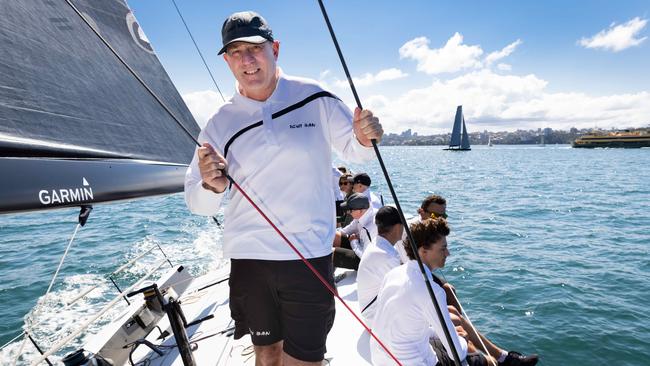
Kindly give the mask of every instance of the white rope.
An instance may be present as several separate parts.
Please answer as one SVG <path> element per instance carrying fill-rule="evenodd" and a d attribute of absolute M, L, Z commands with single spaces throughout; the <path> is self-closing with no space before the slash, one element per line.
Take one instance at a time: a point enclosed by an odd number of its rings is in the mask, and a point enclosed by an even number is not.
<path fill-rule="evenodd" d="M 136 257 L 132 259 L 128 262 L 109 274 L 105 276 L 105 279 L 110 277 L 121 272 L 127 268 L 128 268 L 139 259 L 148 254 L 157 247 L 153 246 L 152 247 Z M 74 298 L 67 302 L 67 306 L 71 305 L 85 296 L 92 291 L 98 288 L 100 286 L 99 284 L 93 286 L 86 290 L 82 292 Z"/>
<path fill-rule="evenodd" d="M 78 230 L 81 226 L 81 224 L 77 224 L 70 240 L 56 270 L 54 275 L 46 292 L 44 296 L 45 297 L 48 295 L 51 290 L 60 270 L 68 253 L 71 246 Z"/>
<path fill-rule="evenodd" d="M 59 264 L 51 280 L 47 290 L 45 294 L 41 297 L 37 303 L 35 310 L 31 317 L 35 319 L 39 312 L 44 301 L 51 290 L 62 266 L 75 238 L 79 228 L 82 226 L 79 222 L 76 226 L 63 255 L 60 260 Z M 18 359 L 22 356 L 22 352 L 27 342 L 27 337 L 25 337 L 17 353 L 15 358 L 13 359 L 12 366 L 16 366 Z M 26 330 L 22 333 L 25 335 L 28 335 L 32 328 L 25 322 L 25 326 Z"/>
<path fill-rule="evenodd" d="M 20 347 L 17 353 L 16 352 L 16 356 L 12 362 L 12 366 L 14 366 L 16 365 L 18 360 L 22 354 L 22 352 L 27 341 L 27 337 L 24 337 Z M 26 330 L 25 332 L 24 330 L 23 335 L 27 335 L 28 334 Z"/>
<path fill-rule="evenodd" d="M 1 345 L 0 350 L 2 350 L 7 347 L 7 346 L 21 337 L 26 333 L 23 331 L 12 339 L 7 342 L 2 346 Z"/>

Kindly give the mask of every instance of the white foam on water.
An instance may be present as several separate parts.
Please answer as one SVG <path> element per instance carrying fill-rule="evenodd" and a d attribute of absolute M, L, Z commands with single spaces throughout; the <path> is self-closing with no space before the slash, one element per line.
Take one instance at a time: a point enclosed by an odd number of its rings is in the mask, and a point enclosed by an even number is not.
<path fill-rule="evenodd" d="M 64 281 L 45 297 L 40 297 L 37 304 L 25 317 L 25 322 L 32 336 L 42 350 L 47 351 L 61 339 L 75 331 L 83 323 L 95 314 L 117 294 L 117 290 L 102 276 L 94 274 L 81 274 L 66 277 Z M 57 362 L 68 353 L 82 347 L 88 335 L 95 333 L 126 306 L 126 302 L 111 309 L 107 313 L 67 346 L 57 352 L 55 356 L 50 357 L 50 361 Z M 7 365 L 12 363 L 23 342 L 22 337 L 6 347 L 0 354 L 0 364 Z M 27 365 L 40 354 L 28 340 L 16 365 Z M 94 285 L 96 288 L 72 304 L 67 304 Z"/>

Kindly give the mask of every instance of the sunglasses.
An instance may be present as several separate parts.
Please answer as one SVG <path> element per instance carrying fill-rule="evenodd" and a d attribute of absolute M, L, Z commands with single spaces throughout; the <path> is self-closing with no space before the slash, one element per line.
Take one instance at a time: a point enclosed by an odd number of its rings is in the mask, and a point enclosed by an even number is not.
<path fill-rule="evenodd" d="M 431 218 L 434 219 L 438 217 L 441 217 L 446 219 L 449 216 L 446 213 L 438 214 L 434 212 L 429 212 Z"/>
<path fill-rule="evenodd" d="M 350 182 L 346 182 L 348 181 L 344 182 L 340 182 L 339 185 L 348 185 L 352 183 Z"/>

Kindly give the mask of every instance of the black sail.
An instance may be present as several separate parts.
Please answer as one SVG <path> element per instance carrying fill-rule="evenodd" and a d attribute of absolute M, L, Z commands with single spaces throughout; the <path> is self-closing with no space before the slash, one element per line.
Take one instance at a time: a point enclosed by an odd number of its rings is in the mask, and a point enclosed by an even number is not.
<path fill-rule="evenodd" d="M 31 1 L 0 1 L 0 135 L 0 213 L 61 207 L 182 191 L 183 175 L 194 151 L 194 143 L 168 113 L 127 69 L 67 2 L 49 0 Z M 77 0 L 72 2 L 88 21 L 155 93 L 194 137 L 198 136 L 199 128 L 156 56 L 126 3 L 120 0 Z"/>
<path fill-rule="evenodd" d="M 453 127 L 449 147 L 456 147 L 461 145 L 461 141 L 462 125 L 464 121 L 463 118 L 462 106 L 458 106 L 457 109 L 454 120 L 454 124 Z"/>

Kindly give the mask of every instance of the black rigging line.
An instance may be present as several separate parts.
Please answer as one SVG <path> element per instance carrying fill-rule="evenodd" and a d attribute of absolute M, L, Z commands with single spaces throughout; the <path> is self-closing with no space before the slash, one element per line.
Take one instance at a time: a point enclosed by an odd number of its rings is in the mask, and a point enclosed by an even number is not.
<path fill-rule="evenodd" d="M 175 1 L 176 0 L 171 0 L 176 10 L 186 29 L 198 53 L 202 60 L 204 65 L 210 76 L 222 99 L 225 103 L 226 101 L 210 69 L 207 64 L 207 63 L 194 38 Z"/>
<path fill-rule="evenodd" d="M 372 139 L 372 144 L 393 199 L 400 216 L 401 221 L 414 254 L 424 278 L 426 286 L 434 306 L 446 339 L 452 352 L 456 365 L 461 366 L 460 358 L 451 337 L 449 330 L 446 325 L 445 319 L 441 311 L 440 306 L 437 300 L 421 259 L 407 222 L 404 215 L 395 192 L 375 139 Z M 358 95 L 333 29 L 322 0 L 318 0 L 319 5 L 330 34 L 336 49 L 358 107 L 363 109 Z"/>

